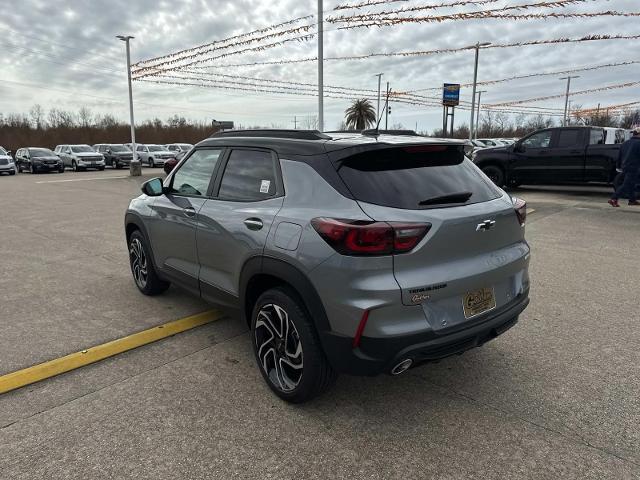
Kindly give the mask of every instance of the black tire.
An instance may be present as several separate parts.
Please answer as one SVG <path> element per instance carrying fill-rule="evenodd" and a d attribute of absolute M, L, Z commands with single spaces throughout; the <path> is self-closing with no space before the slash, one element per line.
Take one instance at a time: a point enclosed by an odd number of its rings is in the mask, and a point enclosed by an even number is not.
<path fill-rule="evenodd" d="M 62 173 L 61 174 L 65 172 L 65 170 L 64 166 L 62 166 L 58 169 L 58 173 Z"/>
<path fill-rule="evenodd" d="M 121 167 L 121 166 L 118 162 L 114 160 L 112 164 L 112 167 L 115 169 L 120 169 Z"/>
<path fill-rule="evenodd" d="M 148 165 L 150 168 L 154 168 L 155 166 L 153 158 L 149 158 L 148 161 Z"/>
<path fill-rule="evenodd" d="M 145 238 L 139 230 L 135 230 L 129 237 L 128 244 L 130 263 L 132 274 L 134 278 L 134 282 L 138 288 L 143 294 L 151 296 L 161 294 L 169 288 L 170 283 L 160 279 L 155 270 L 151 257 L 151 251 Z M 142 282 L 140 273 L 142 273 L 140 269 L 146 270 L 146 278 Z M 138 251 L 142 251 L 142 257 L 143 261 L 139 261 L 139 256 Z M 138 259 L 138 263 L 136 266 L 136 259 Z"/>
<path fill-rule="evenodd" d="M 258 368 L 266 382 L 274 393 L 284 400 L 291 403 L 300 403 L 308 401 L 326 391 L 334 382 L 337 376 L 331 367 L 323 351 L 314 325 L 301 300 L 294 290 L 288 287 L 278 287 L 266 291 L 258 299 L 253 308 L 251 319 L 251 339 Z M 267 325 L 265 318 L 274 318 L 276 324 Z M 285 313 L 284 319 L 278 317 L 276 307 Z M 288 363 L 285 369 L 277 359 L 286 359 Z M 294 355 L 287 351 L 295 347 Z M 280 337 L 276 327 L 280 323 Z M 280 364 L 280 372 L 274 365 Z M 299 365 L 297 357 L 301 357 Z"/>
<path fill-rule="evenodd" d="M 76 162 L 74 161 L 72 161 L 72 168 L 74 172 L 78 172 L 79 170 L 79 169 Z"/>
<path fill-rule="evenodd" d="M 22 173 L 23 172 L 22 167 L 23 166 L 19 165 L 17 166 L 18 172 L 18 173 Z"/>
<path fill-rule="evenodd" d="M 33 164 L 30 164 L 29 167 L 29 172 L 32 174 L 37 174 L 37 170 L 38 169 L 34 168 Z"/>
<path fill-rule="evenodd" d="M 499 187 L 504 186 L 505 182 L 505 175 L 504 171 L 501 167 L 494 165 L 487 165 L 480 168 L 493 182 L 495 184 Z"/>
<path fill-rule="evenodd" d="M 8 173 L 11 175 L 15 175 L 16 171 L 15 173 L 15 170 L 11 171 Z"/>

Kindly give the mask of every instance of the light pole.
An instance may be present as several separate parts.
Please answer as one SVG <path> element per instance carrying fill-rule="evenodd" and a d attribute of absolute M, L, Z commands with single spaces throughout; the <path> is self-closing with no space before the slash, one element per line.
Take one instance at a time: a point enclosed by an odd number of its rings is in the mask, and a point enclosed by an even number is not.
<path fill-rule="evenodd" d="M 381 77 L 385 74 L 381 73 L 374 75 L 374 76 L 378 77 L 378 95 L 377 100 L 376 121 L 376 125 L 380 117 L 380 113 L 379 111 L 380 107 L 381 89 Z"/>
<path fill-rule="evenodd" d="M 472 101 L 470 121 L 469 136 L 469 140 L 473 139 L 474 126 L 475 108 L 475 102 L 477 82 L 478 65 L 479 55 L 479 51 L 481 47 L 485 47 L 491 45 L 491 42 L 478 43 L 479 42 L 474 45 L 466 47 L 475 49 L 475 53 L 474 76 L 472 94 Z"/>
<path fill-rule="evenodd" d="M 386 91 L 385 111 L 385 130 L 388 130 L 388 123 L 389 103 L 389 95 L 390 91 L 389 88 L 389 82 L 387 82 Z"/>
<path fill-rule="evenodd" d="M 131 132 L 132 154 L 132 160 L 130 164 L 130 176 L 141 176 L 141 165 L 136 152 L 135 130 L 133 104 L 131 71 L 130 54 L 130 40 L 135 37 L 128 35 L 118 35 L 117 38 L 125 42 L 126 46 L 126 54 L 129 98 L 130 118 Z"/>
<path fill-rule="evenodd" d="M 568 104 L 570 89 L 571 79 L 574 78 L 580 78 L 580 76 L 566 76 L 568 77 L 563 77 L 559 79 L 562 80 L 567 80 L 567 83 L 565 99 L 565 104 L 563 120 L 563 126 L 567 126 L 567 122 Z"/>
<path fill-rule="evenodd" d="M 476 138 L 477 140 L 479 127 L 480 119 L 481 97 L 481 93 L 485 93 L 488 91 L 481 90 L 477 92 L 478 96 L 478 102 L 477 109 L 476 122 L 474 138 Z"/>
<path fill-rule="evenodd" d="M 323 132 L 324 128 L 323 94 L 323 0 L 318 0 L 318 8 L 317 17 L 318 23 L 317 27 L 318 43 L 318 110 L 319 130 Z"/>

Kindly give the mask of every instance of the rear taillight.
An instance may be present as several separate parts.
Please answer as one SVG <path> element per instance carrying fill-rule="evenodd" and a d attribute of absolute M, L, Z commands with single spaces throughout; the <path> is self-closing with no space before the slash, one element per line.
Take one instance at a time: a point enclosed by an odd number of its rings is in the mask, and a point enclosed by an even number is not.
<path fill-rule="evenodd" d="M 340 254 L 360 256 L 367 255 L 385 255 L 408 252 L 415 247 L 430 229 L 431 225 L 427 223 L 372 222 L 327 218 L 316 218 L 311 221 L 312 225 L 322 238 Z"/>
<path fill-rule="evenodd" d="M 526 221 L 526 202 L 519 198 L 512 198 L 514 206 L 515 211 L 521 226 L 524 226 Z"/>

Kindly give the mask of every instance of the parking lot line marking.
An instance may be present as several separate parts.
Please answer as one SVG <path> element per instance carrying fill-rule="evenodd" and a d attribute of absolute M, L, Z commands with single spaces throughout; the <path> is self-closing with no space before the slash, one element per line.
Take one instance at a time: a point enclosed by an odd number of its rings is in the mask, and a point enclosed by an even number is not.
<path fill-rule="evenodd" d="M 529 209 L 527 209 L 527 214 L 531 214 L 535 212 L 536 210 L 531 208 Z"/>
<path fill-rule="evenodd" d="M 215 310 L 205 312 L 173 321 L 99 345 L 55 359 L 0 376 L 0 394 L 8 392 L 79 368 L 105 359 L 139 347 L 212 322 L 223 317 L 223 314 Z"/>
<path fill-rule="evenodd" d="M 82 181 L 101 180 L 120 179 L 127 178 L 130 176 L 115 176 L 111 177 L 96 177 L 82 178 L 72 179 L 58 180 L 42 181 L 38 181 L 34 183 L 38 184 L 56 183 L 75 182 Z"/>

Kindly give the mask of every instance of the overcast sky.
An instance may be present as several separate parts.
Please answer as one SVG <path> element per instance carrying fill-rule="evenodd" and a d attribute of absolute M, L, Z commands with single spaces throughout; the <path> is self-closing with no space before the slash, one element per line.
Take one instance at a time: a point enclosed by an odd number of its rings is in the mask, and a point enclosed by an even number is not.
<path fill-rule="evenodd" d="M 134 62 L 202 44 L 316 12 L 317 2 L 309 0 L 281 0 L 277 3 L 255 0 L 127 0 L 93 1 L 0 0 L 0 65 L 0 111 L 5 115 L 12 112 L 27 113 L 33 104 L 76 111 L 85 105 L 95 113 L 110 113 L 125 121 L 128 117 L 124 45 L 114 35 L 125 33 L 133 35 L 132 58 Z M 332 56 L 461 47 L 478 41 L 500 43 L 601 34 L 640 35 L 640 18 L 603 18 L 590 19 L 514 21 L 492 19 L 339 31 L 329 23 L 325 28 L 325 56 Z M 294 115 L 301 119 L 317 114 L 316 98 L 161 85 L 133 82 L 136 122 L 155 117 L 165 119 L 175 114 L 198 120 L 234 120 L 236 124 L 293 127 Z M 325 84 L 377 89 L 375 74 L 381 72 L 394 90 L 410 90 L 438 86 L 444 82 L 463 83 L 473 80 L 473 53 L 469 51 L 438 56 L 325 62 Z M 481 52 L 479 81 L 519 75 L 640 59 L 640 39 L 485 50 Z M 521 80 L 484 87 L 483 102 L 493 103 L 563 93 L 566 85 L 554 76 Z M 222 73 L 313 83 L 317 80 L 315 62 L 290 65 L 226 68 L 215 70 Z M 580 73 L 581 77 L 573 81 L 575 91 L 640 80 L 638 64 Z M 402 123 L 405 127 L 431 130 L 442 124 L 440 107 L 393 106 L 390 123 Z M 316 39 L 222 60 L 219 63 L 253 62 L 315 56 Z M 587 107 L 640 101 L 640 87 L 572 97 L 572 102 Z M 595 0 L 562 10 L 569 11 L 640 11 L 640 0 Z M 349 100 L 325 99 L 325 129 L 337 129 Z M 500 1 L 493 4 L 424 11 L 423 16 L 528 3 L 540 0 Z M 436 0 L 413 0 L 387 5 L 386 9 L 432 3 Z M 563 98 L 531 105 L 563 108 Z M 327 15 L 341 0 L 325 0 Z M 456 122 L 468 122 L 468 112 L 460 112 Z M 461 99 L 470 101 L 470 89 L 463 89 Z"/>

